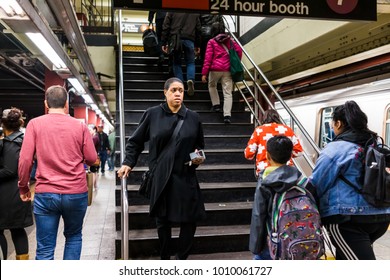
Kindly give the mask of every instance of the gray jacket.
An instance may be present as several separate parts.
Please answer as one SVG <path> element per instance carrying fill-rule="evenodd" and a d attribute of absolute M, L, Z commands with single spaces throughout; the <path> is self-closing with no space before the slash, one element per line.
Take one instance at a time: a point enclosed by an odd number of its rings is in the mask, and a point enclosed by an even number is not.
<path fill-rule="evenodd" d="M 292 166 L 283 165 L 270 173 L 263 181 L 262 177 L 262 173 L 260 174 L 255 193 L 252 214 L 250 230 L 250 235 L 249 248 L 252 253 L 258 254 L 266 247 L 267 239 L 267 223 L 269 223 L 272 211 L 273 201 L 275 193 L 281 193 L 293 186 L 296 185 L 301 175 L 297 168 Z"/>

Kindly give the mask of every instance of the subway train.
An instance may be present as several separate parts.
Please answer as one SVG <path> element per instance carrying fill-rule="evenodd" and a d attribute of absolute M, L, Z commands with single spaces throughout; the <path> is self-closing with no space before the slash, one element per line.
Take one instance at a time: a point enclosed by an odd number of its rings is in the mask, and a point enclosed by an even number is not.
<path fill-rule="evenodd" d="M 304 96 L 294 97 L 284 100 L 291 110 L 308 133 L 315 142 L 321 149 L 332 140 L 333 136 L 331 125 L 332 114 L 335 107 L 342 104 L 350 100 L 354 100 L 366 114 L 368 118 L 368 127 L 384 139 L 385 143 L 390 146 L 390 79 L 383 79 L 385 80 L 376 81 L 329 91 L 313 94 L 308 94 Z M 302 133 L 283 107 L 280 102 L 276 102 L 275 107 L 287 125 L 293 126 L 298 136 L 303 139 Z M 310 145 L 303 141 L 304 148 L 308 153 L 314 157 L 314 152 Z"/>

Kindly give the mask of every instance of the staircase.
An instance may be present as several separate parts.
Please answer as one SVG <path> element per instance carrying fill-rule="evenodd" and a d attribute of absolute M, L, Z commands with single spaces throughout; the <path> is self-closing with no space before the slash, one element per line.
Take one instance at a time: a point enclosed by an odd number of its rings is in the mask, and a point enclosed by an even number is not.
<path fill-rule="evenodd" d="M 204 130 L 206 161 L 196 170 L 202 192 L 204 196 L 207 218 L 199 223 L 195 237 L 195 241 L 191 255 L 198 254 L 203 255 L 217 253 L 226 253 L 248 251 L 249 231 L 252 204 L 256 183 L 254 177 L 254 164 L 244 158 L 243 151 L 253 130 L 253 125 L 250 121 L 250 112 L 245 110 L 245 104 L 239 100 L 237 92 L 234 96 L 231 124 L 223 124 L 223 114 L 210 111 L 211 103 L 206 83 L 201 83 L 201 62 L 196 61 L 195 96 L 189 97 L 185 92 L 184 103 L 187 108 L 197 111 L 201 118 Z M 146 108 L 160 104 L 163 100 L 163 85 L 168 76 L 168 68 L 164 66 L 163 72 L 159 71 L 156 61 L 157 57 L 150 57 L 138 52 L 123 52 L 123 59 L 125 126 L 126 139 L 135 131 L 138 121 Z M 128 185 L 129 214 L 129 228 L 123 230 L 129 230 L 129 259 L 139 259 L 158 258 L 159 244 L 154 220 L 148 216 L 149 205 L 147 200 L 137 194 L 142 174 L 147 168 L 148 145 L 140 156 L 138 162 L 127 181 Z M 121 259 L 121 200 L 120 181 L 117 179 L 116 200 L 116 223 L 117 237 L 115 241 L 115 251 L 116 259 Z M 179 231 L 174 227 L 172 239 L 176 240 Z M 221 89 L 219 87 L 221 102 L 223 101 Z M 119 135 L 116 142 L 119 148 Z M 115 166 L 120 165 L 119 160 Z"/>

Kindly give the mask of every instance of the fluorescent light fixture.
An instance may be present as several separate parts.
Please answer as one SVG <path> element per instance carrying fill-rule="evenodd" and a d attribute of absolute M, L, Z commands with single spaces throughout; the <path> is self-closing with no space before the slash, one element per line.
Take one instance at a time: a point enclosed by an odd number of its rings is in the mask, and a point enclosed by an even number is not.
<path fill-rule="evenodd" d="M 66 69 L 67 67 L 66 65 L 58 55 L 43 36 L 41 33 L 26 33 L 26 34 L 30 39 L 41 51 L 53 64 L 57 69 Z"/>
<path fill-rule="evenodd" d="M 97 105 L 93 103 L 94 104 L 90 104 L 91 109 L 95 111 L 99 109 Z"/>
<path fill-rule="evenodd" d="M 81 95 L 85 101 L 85 103 L 89 104 L 93 104 L 94 102 L 91 97 L 87 94 L 83 94 L 85 95 Z"/>
<path fill-rule="evenodd" d="M 77 92 L 77 93 L 81 94 L 85 94 L 86 92 L 83 85 L 81 85 L 81 84 L 77 78 L 69 78 L 66 80 L 68 80 L 70 84 L 74 87 Z"/>
<path fill-rule="evenodd" d="M 0 6 L 5 12 L 8 16 L 11 16 L 18 15 L 22 17 L 26 14 L 25 13 L 24 11 L 16 1 L 17 0 L 1 0 L 0 5 Z"/>

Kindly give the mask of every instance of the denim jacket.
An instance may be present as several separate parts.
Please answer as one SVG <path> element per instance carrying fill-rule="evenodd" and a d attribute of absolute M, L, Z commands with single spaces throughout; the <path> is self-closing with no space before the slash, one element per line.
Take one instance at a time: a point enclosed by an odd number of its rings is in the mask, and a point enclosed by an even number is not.
<path fill-rule="evenodd" d="M 354 143 L 341 140 L 329 143 L 322 151 L 317 161 L 310 180 L 311 184 L 315 187 L 319 201 L 319 207 L 322 218 L 337 215 L 346 215 L 350 216 L 359 215 L 369 215 L 390 214 L 390 208 L 376 208 L 370 205 L 355 189 L 344 182 L 339 176 L 340 173 L 353 184 L 356 186 L 361 186 L 361 180 L 359 180 L 363 171 L 363 163 L 364 149 L 360 146 Z"/>

